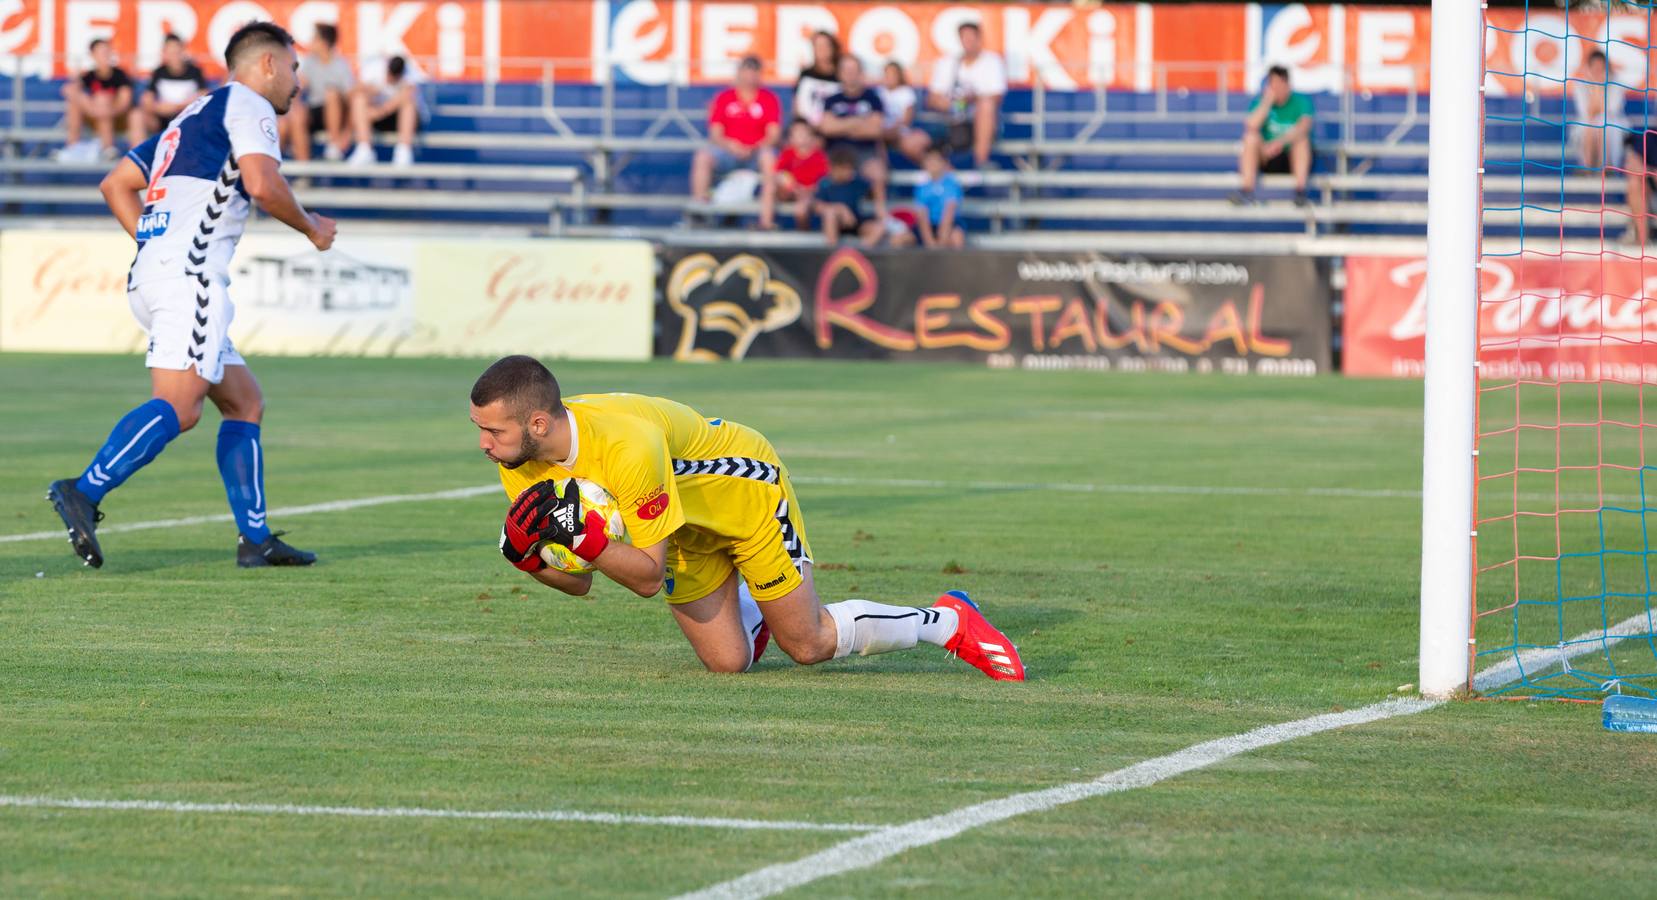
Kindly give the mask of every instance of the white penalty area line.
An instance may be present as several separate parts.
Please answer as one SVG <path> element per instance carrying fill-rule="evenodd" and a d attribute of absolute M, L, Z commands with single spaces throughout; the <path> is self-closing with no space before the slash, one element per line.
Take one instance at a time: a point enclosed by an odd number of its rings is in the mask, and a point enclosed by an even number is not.
<path fill-rule="evenodd" d="M 901 489 L 1047 492 L 1118 495 L 1158 495 L 1375 499 L 1420 499 L 1421 491 L 1412 489 L 1371 489 L 1328 487 L 1249 486 L 1066 482 L 1044 482 L 923 479 L 790 475 L 795 484 L 826 486 L 856 486 Z M 500 484 L 494 483 L 425 493 L 383 495 L 271 509 L 268 514 L 275 519 L 402 503 L 466 499 L 501 491 Z M 231 514 L 218 514 L 114 524 L 98 528 L 99 535 L 233 522 Z M 1522 493 L 1520 499 L 1547 501 L 1579 500 L 1604 503 L 1635 501 L 1641 498 L 1621 495 L 1546 495 Z M 64 539 L 65 533 L 62 529 L 0 536 L 0 544 Z"/>
<path fill-rule="evenodd" d="M 31 808 L 73 810 L 162 812 L 181 814 L 241 814 L 414 819 L 440 819 L 551 822 L 782 831 L 872 832 L 881 826 L 845 823 L 824 823 L 685 816 L 658 816 L 562 810 L 467 810 L 402 807 L 375 808 L 280 804 L 213 803 L 136 800 L 104 800 L 31 796 L 0 795 L 0 808 Z"/>
<path fill-rule="evenodd" d="M 1317 715 L 1206 742 L 1114 771 L 1094 780 L 1012 795 L 869 833 L 792 862 L 769 866 L 705 889 L 682 895 L 676 900 L 750 900 L 767 897 L 827 878 L 871 867 L 904 851 L 933 844 L 973 829 L 1090 798 L 1145 787 L 1262 748 L 1335 729 L 1424 712 L 1441 705 L 1444 701 L 1413 698 L 1394 698 L 1354 710 Z M 1604 648 L 1631 634 L 1645 633 L 1647 616 L 1641 613 L 1603 632 L 1595 631 L 1571 639 L 1563 647 L 1530 649 L 1475 676 L 1475 685 L 1483 691 L 1519 680 L 1522 672 L 1534 672 Z"/>
<path fill-rule="evenodd" d="M 789 476 L 797 484 L 829 486 L 863 486 L 900 489 L 1000 490 L 1116 494 L 1343 497 L 1369 499 L 1420 498 L 1420 491 L 1407 490 L 1133 484 L 994 481 L 955 481 L 918 479 Z M 502 491 L 498 483 L 424 493 L 384 495 L 270 509 L 269 517 L 275 519 L 403 503 L 465 499 Z M 230 513 L 112 524 L 98 528 L 99 535 L 232 522 Z M 61 529 L 0 536 L 0 544 L 64 539 L 65 532 Z"/>
<path fill-rule="evenodd" d="M 398 503 L 465 499 L 503 490 L 497 483 L 425 493 L 385 495 L 327 502 L 299 506 L 274 508 L 268 511 L 269 517 L 280 518 L 349 510 Z M 98 535 L 157 529 L 173 528 L 234 521 L 232 514 L 219 514 L 114 524 L 97 528 Z M 0 536 L 0 544 L 65 538 L 65 530 L 54 530 Z"/>

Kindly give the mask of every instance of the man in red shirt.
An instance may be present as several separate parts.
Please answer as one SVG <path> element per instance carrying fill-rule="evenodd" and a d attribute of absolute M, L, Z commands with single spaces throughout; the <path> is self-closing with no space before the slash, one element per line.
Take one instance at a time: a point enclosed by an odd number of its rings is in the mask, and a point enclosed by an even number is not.
<path fill-rule="evenodd" d="M 697 202 L 707 202 L 715 176 L 737 169 L 757 169 L 760 176 L 762 213 L 759 227 L 768 229 L 773 227 L 775 150 L 781 135 L 781 110 L 777 96 L 761 85 L 761 63 L 757 57 L 750 56 L 741 60 L 735 85 L 716 96 L 709 107 L 709 144 L 696 152 L 692 174 L 692 193 Z"/>

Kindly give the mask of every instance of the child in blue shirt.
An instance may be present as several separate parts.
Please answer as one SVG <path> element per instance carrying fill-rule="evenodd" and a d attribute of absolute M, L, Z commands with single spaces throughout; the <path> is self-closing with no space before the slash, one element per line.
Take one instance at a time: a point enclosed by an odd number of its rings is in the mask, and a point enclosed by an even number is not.
<path fill-rule="evenodd" d="M 918 184 L 915 190 L 915 199 L 923 214 L 917 217 L 917 229 L 920 242 L 927 247 L 961 248 L 964 244 L 964 232 L 958 223 L 964 192 L 958 177 L 950 168 L 948 159 L 940 149 L 935 146 L 926 152 L 923 163 L 927 178 Z"/>

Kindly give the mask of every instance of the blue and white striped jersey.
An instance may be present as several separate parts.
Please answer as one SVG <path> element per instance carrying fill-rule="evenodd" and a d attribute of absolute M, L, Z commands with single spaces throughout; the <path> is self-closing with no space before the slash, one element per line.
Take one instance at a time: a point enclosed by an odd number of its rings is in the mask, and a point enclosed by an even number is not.
<path fill-rule="evenodd" d="M 164 130 L 127 153 L 144 173 L 148 181 L 137 231 L 138 251 L 129 273 L 128 288 L 156 280 L 189 276 L 228 281 L 228 268 L 252 207 L 241 182 L 238 160 L 247 154 L 262 154 L 281 160 L 277 113 L 265 98 L 243 84 L 231 82 L 198 99 L 172 120 Z"/>

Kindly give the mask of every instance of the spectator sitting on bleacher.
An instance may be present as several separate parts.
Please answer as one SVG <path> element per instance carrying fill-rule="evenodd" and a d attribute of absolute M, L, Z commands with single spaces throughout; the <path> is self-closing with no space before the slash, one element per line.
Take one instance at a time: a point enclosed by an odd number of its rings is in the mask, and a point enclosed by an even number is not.
<path fill-rule="evenodd" d="M 884 108 L 879 94 L 865 85 L 864 64 L 854 55 L 846 54 L 840 60 L 840 91 L 827 99 L 818 130 L 823 136 L 830 154 L 841 148 L 854 154 L 859 173 L 872 187 L 878 218 L 884 220 L 888 169 L 884 143 Z"/>
<path fill-rule="evenodd" d="M 932 147 L 925 152 L 923 165 L 926 177 L 915 187 L 915 201 L 922 209 L 916 223 L 917 238 L 924 247 L 960 248 L 964 246 L 964 232 L 958 223 L 965 192 L 958 178 L 951 168 L 947 157 L 940 148 Z"/>
<path fill-rule="evenodd" d="M 695 201 L 707 203 L 715 177 L 737 169 L 757 169 L 761 187 L 761 207 L 760 228 L 774 228 L 775 180 L 773 176 L 776 159 L 775 150 L 781 136 L 781 111 L 779 98 L 761 84 L 761 61 L 750 55 L 740 62 L 734 86 L 721 92 L 709 103 L 708 144 L 697 151 L 693 160 L 692 193 Z"/>
<path fill-rule="evenodd" d="M 855 150 L 842 146 L 829 153 L 829 176 L 819 184 L 812 207 L 819 218 L 824 236 L 830 246 L 838 245 L 842 234 L 857 235 L 866 247 L 873 247 L 879 243 L 885 232 L 884 216 L 865 217 L 862 210 L 862 203 L 870 194 L 871 186 L 859 173 L 858 159 Z"/>
<path fill-rule="evenodd" d="M 1229 197 L 1233 204 L 1242 205 L 1258 202 L 1255 193 L 1258 176 L 1261 172 L 1278 174 L 1293 173 L 1295 187 L 1294 202 L 1297 207 L 1309 204 L 1307 185 L 1314 153 L 1311 136 L 1314 107 L 1308 96 L 1291 90 L 1288 69 L 1280 65 L 1269 68 L 1264 88 L 1251 105 L 1245 128 L 1239 162 L 1240 190 Z"/>
<path fill-rule="evenodd" d="M 324 158 L 333 161 L 342 160 L 350 144 L 347 116 L 350 99 L 355 80 L 349 61 L 337 52 L 337 25 L 319 23 L 315 28 L 313 41 L 301 62 L 298 73 L 303 102 L 295 102 L 282 123 L 291 155 L 297 161 L 310 160 L 312 152 L 312 137 L 319 128 L 324 134 Z"/>
<path fill-rule="evenodd" d="M 819 136 L 804 119 L 796 119 L 791 123 L 788 133 L 788 144 L 779 155 L 774 176 L 775 186 L 773 201 L 796 202 L 796 226 L 802 230 L 808 225 L 813 199 L 817 186 L 828 173 L 828 161 Z M 762 220 L 769 221 L 774 217 L 774 210 L 764 210 L 762 201 Z"/>
<path fill-rule="evenodd" d="M 947 120 L 928 135 L 931 144 L 943 146 L 950 152 L 971 148 L 975 165 L 981 168 L 988 164 L 994 141 L 1000 130 L 1000 107 L 1007 90 L 1006 65 L 999 55 L 983 48 L 982 32 L 978 23 L 969 21 L 961 24 L 958 30 L 962 51 L 960 55 L 936 64 L 928 90 L 927 107 L 946 116 Z M 917 137 L 914 144 L 905 147 L 906 154 L 914 157 L 925 150 Z"/>
<path fill-rule="evenodd" d="M 408 75 L 406 60 L 401 56 L 392 56 L 386 64 L 384 84 L 361 83 L 351 93 L 351 124 L 357 143 L 347 161 L 355 165 L 372 165 L 378 160 L 372 142 L 372 132 L 395 132 L 396 140 L 391 161 L 394 166 L 407 166 L 413 163 L 413 139 L 426 113 L 418 87 Z"/>
<path fill-rule="evenodd" d="M 177 34 L 169 33 L 165 36 L 161 51 L 161 65 L 154 70 L 137 108 L 131 114 L 129 122 L 129 142 L 135 147 L 142 143 L 148 136 L 160 130 L 188 105 L 207 91 L 207 80 L 199 67 L 187 57 L 185 44 Z"/>
<path fill-rule="evenodd" d="M 1625 109 L 1627 89 L 1608 78 L 1606 54 L 1596 49 L 1586 57 L 1582 79 L 1572 79 L 1570 90 L 1573 108 L 1571 118 L 1570 139 L 1581 166 L 1593 170 L 1620 165 L 1628 124 Z M 1622 132 L 1608 138 L 1607 131 Z"/>
<path fill-rule="evenodd" d="M 877 88 L 884 110 L 884 129 L 883 136 L 889 147 L 903 151 L 918 163 L 922 161 L 922 156 L 909 154 L 906 141 L 911 133 L 917 133 L 930 145 L 930 140 L 925 134 L 914 127 L 918 96 L 914 88 L 907 83 L 907 77 L 902 65 L 895 61 L 888 61 L 883 70 L 883 83 Z"/>
<path fill-rule="evenodd" d="M 1657 126 L 1647 130 L 1629 133 L 1625 139 L 1624 165 L 1626 174 L 1626 194 L 1631 220 L 1623 239 L 1630 243 L 1644 245 L 1650 240 L 1651 192 L 1654 187 L 1653 180 L 1657 178 Z"/>
<path fill-rule="evenodd" d="M 796 83 L 794 93 L 794 115 L 815 127 L 819 124 L 827 100 L 840 90 L 839 79 L 839 66 L 841 58 L 841 48 L 837 38 L 827 31 L 819 31 L 812 36 L 813 60 L 811 66 L 801 73 Z"/>
<path fill-rule="evenodd" d="M 114 63 L 114 50 L 106 39 L 96 39 L 89 46 L 94 66 L 76 79 L 71 79 L 62 90 L 65 103 L 66 144 L 55 155 L 62 162 L 90 162 L 114 160 L 118 155 L 115 144 L 117 122 L 125 121 L 132 108 L 132 82 L 126 73 Z M 96 143 L 82 143 L 83 126 L 90 121 L 97 136 Z"/>

